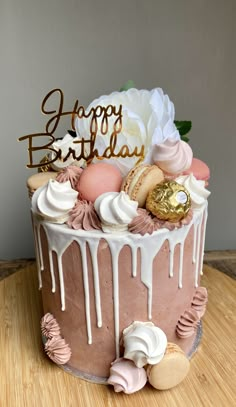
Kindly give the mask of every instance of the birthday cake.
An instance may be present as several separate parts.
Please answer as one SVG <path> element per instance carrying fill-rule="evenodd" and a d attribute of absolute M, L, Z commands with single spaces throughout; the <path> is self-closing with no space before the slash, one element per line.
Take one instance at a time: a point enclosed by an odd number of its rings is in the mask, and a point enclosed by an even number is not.
<path fill-rule="evenodd" d="M 62 91 L 58 89 L 53 90 L 43 99 L 42 112 L 50 116 L 43 133 L 30 134 L 19 139 L 29 141 L 29 168 L 39 168 L 38 172 L 30 177 L 27 183 L 32 204 L 31 208 L 39 282 L 42 295 L 44 314 L 41 321 L 42 337 L 45 351 L 51 360 L 70 373 L 93 382 L 111 384 L 117 392 L 132 393 L 144 387 L 147 380 L 157 389 L 171 388 L 183 380 L 189 369 L 189 359 L 196 350 L 201 336 L 202 326 L 201 320 L 206 309 L 208 291 L 199 283 L 202 272 L 207 211 L 209 169 L 203 162 L 194 157 L 185 133 L 190 127 L 188 122 L 175 121 L 174 105 L 159 87 L 150 91 L 132 88 L 95 99 L 85 110 L 77 101 L 71 111 L 64 111 Z M 63 138 L 54 138 L 59 122 L 66 116 L 71 118 L 71 128 Z M 51 141 L 41 147 L 32 147 L 36 137 L 46 138 Z M 54 110 L 47 108 L 52 98 L 58 97 L 58 107 Z M 39 162 L 35 164 L 33 154 L 46 149 Z"/>

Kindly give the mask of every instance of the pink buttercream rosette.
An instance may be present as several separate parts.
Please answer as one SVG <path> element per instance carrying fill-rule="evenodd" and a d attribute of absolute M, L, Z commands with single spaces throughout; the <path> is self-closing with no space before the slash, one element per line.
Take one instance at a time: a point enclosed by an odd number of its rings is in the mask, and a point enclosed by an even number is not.
<path fill-rule="evenodd" d="M 179 338 L 184 339 L 190 337 L 195 333 L 200 319 L 198 312 L 194 309 L 190 308 L 183 313 L 178 321 L 176 328 L 176 333 Z"/>
<path fill-rule="evenodd" d="M 206 310 L 206 306 L 208 301 L 208 296 L 207 289 L 204 287 L 198 287 L 195 293 L 191 304 L 191 308 L 198 312 L 199 318 L 202 318 Z"/>
<path fill-rule="evenodd" d="M 71 350 L 69 346 L 65 341 L 66 340 L 60 337 L 54 337 L 52 338 L 47 340 L 45 344 L 45 351 L 47 355 L 53 362 L 57 364 L 62 365 L 68 362 L 71 356 Z"/>
<path fill-rule="evenodd" d="M 127 394 L 131 394 L 142 389 L 145 385 L 147 381 L 147 376 L 146 372 L 144 368 L 138 368 L 132 361 L 121 358 L 114 361 L 111 366 L 110 371 L 110 375 L 108 379 L 108 384 L 114 385 L 114 392 L 123 392 Z"/>
<path fill-rule="evenodd" d="M 89 202 L 85 200 L 78 200 L 75 205 L 73 209 L 70 211 L 69 218 L 67 222 L 68 226 L 76 230 L 81 229 L 86 230 L 84 231 L 95 230 L 101 230 L 101 223 L 95 210 L 92 202 Z"/>
<path fill-rule="evenodd" d="M 42 317 L 41 322 L 41 329 L 42 335 L 48 339 L 52 339 L 51 338 L 60 336 L 60 329 L 59 325 L 56 320 L 51 313 L 47 313 Z"/>
<path fill-rule="evenodd" d="M 145 235 L 146 233 L 151 234 L 157 230 L 165 228 L 169 230 L 173 230 L 189 224 L 191 222 L 193 214 L 193 210 L 192 212 L 191 208 L 186 217 L 178 222 L 172 222 L 161 220 L 151 215 L 146 209 L 142 208 L 138 208 L 137 214 L 132 221 L 128 226 L 129 231 L 134 234 L 138 234 Z"/>
<path fill-rule="evenodd" d="M 58 174 L 56 178 L 57 181 L 61 183 L 68 181 L 70 181 L 72 189 L 78 190 L 76 188 L 81 174 L 83 171 L 83 169 L 79 167 L 72 165 L 69 166 L 64 168 L 58 173 Z"/>

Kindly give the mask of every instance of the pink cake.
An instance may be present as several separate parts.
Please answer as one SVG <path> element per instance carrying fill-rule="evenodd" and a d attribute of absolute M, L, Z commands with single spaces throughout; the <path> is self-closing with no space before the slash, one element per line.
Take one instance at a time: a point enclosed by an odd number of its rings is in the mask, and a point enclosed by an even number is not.
<path fill-rule="evenodd" d="M 40 167 L 40 172 L 29 178 L 28 185 L 32 199 L 32 215 L 39 281 L 43 302 L 44 315 L 41 321 L 42 335 L 46 353 L 54 362 L 75 375 L 93 382 L 113 384 L 115 390 L 131 393 L 143 387 L 149 378 L 157 389 L 163 387 L 153 379 L 154 375 L 149 373 L 151 368 L 160 369 L 171 348 L 186 361 L 196 351 L 201 335 L 201 319 L 206 309 L 207 292 L 200 282 L 202 272 L 207 211 L 207 199 L 209 195 L 204 180 L 196 179 L 193 173 L 186 173 L 191 166 L 193 157 L 191 148 L 180 136 L 180 122 L 174 122 L 174 105 L 160 88 L 150 91 L 131 89 L 102 97 L 94 101 L 86 110 L 76 104 L 72 112 L 72 125 L 74 133 L 69 132 L 62 140 L 52 139 L 51 149 L 37 166 L 30 161 L 29 167 Z M 51 116 L 42 135 L 53 137 L 57 124 Z M 42 109 L 47 114 L 46 104 L 53 92 L 61 95 L 60 90 L 54 90 L 43 100 Z M 20 139 L 30 139 L 31 135 Z"/>

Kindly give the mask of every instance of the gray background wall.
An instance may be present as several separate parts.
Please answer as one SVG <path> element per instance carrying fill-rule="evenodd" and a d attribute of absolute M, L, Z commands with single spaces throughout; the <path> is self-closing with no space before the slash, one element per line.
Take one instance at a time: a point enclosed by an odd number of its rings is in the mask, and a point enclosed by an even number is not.
<path fill-rule="evenodd" d="M 177 119 L 192 119 L 191 145 L 196 156 L 207 162 L 211 169 L 210 189 L 212 193 L 209 203 L 209 218 L 206 242 L 206 249 L 236 249 L 235 182 L 236 166 L 235 162 L 236 148 L 235 122 L 236 112 L 236 73 L 235 36 L 236 0 L 164 0 L 125 0 L 63 0 L 0 0 L 0 110 L 1 114 L 0 205 L 0 260 L 34 256 L 28 197 L 25 186 L 26 178 L 34 172 L 25 168 L 28 158 L 27 143 L 15 141 L 20 135 L 42 131 L 46 119 L 40 114 L 40 104 L 47 91 L 59 86 L 64 92 L 68 109 L 77 97 L 84 106 L 96 97 L 117 89 L 129 79 L 133 79 L 137 87 L 150 89 L 157 86 L 161 86 L 175 104 Z"/>

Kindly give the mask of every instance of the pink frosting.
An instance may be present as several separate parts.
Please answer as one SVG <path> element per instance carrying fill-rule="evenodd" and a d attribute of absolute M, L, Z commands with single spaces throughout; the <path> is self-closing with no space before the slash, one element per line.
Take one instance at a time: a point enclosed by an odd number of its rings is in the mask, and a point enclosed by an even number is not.
<path fill-rule="evenodd" d="M 154 147 L 153 158 L 155 164 L 165 172 L 171 174 L 177 174 L 181 173 L 186 170 L 191 166 L 193 155 L 191 147 L 187 143 L 182 140 L 175 141 L 171 140 L 168 140 L 163 143 Z"/>
<path fill-rule="evenodd" d="M 83 169 L 77 166 L 74 166 L 73 165 L 63 168 L 63 170 L 59 172 L 56 178 L 57 181 L 61 183 L 65 182 L 69 180 L 71 184 L 71 187 L 76 190 L 76 187 L 81 174 L 83 171 Z"/>
<path fill-rule="evenodd" d="M 52 339 L 51 338 L 60 336 L 60 328 L 56 320 L 51 313 L 48 313 L 44 315 L 41 320 L 41 331 L 43 335 L 44 336 L 48 339 Z"/>
<path fill-rule="evenodd" d="M 195 332 L 199 321 L 199 315 L 197 311 L 191 308 L 187 310 L 181 315 L 181 316 L 177 324 L 176 331 L 177 336 L 182 339 L 192 336 Z"/>
<path fill-rule="evenodd" d="M 93 203 L 83 200 L 78 200 L 71 212 L 67 223 L 71 228 L 76 229 L 82 229 L 87 231 L 90 230 L 95 230 L 93 229 L 101 230 L 101 223 L 94 208 L 94 207 Z"/>
<path fill-rule="evenodd" d="M 199 318 L 202 318 L 205 312 L 207 303 L 208 301 L 208 296 L 207 289 L 204 287 L 199 287 L 197 288 L 192 301 L 191 308 L 198 312 Z"/>
<path fill-rule="evenodd" d="M 157 218 L 153 218 L 149 212 L 146 209 L 140 208 L 137 210 L 138 214 L 132 221 L 128 226 L 128 228 L 131 233 L 145 235 L 146 233 L 151 234 L 156 230 L 156 228 Z"/>
<path fill-rule="evenodd" d="M 163 221 L 152 216 L 146 209 L 140 208 L 137 210 L 138 214 L 132 221 L 128 226 L 128 228 L 131 233 L 145 235 L 146 233 L 151 234 L 155 231 L 160 229 L 162 228 L 166 228 L 169 230 L 173 230 L 173 229 L 181 227 L 181 226 L 189 224 L 192 219 L 193 214 L 192 210 L 189 211 L 187 216 L 185 218 L 178 222 L 173 222 Z"/>
<path fill-rule="evenodd" d="M 48 356 L 54 363 L 59 364 L 64 364 L 68 362 L 71 356 L 71 350 L 69 346 L 62 337 L 54 337 L 50 339 L 49 338 L 45 345 L 45 351 Z"/>
<path fill-rule="evenodd" d="M 110 375 L 108 379 L 108 384 L 114 385 L 114 391 L 119 392 L 123 391 L 124 393 L 129 394 L 133 393 L 143 388 L 147 381 L 147 375 L 145 369 L 136 367 L 132 361 L 120 358 L 114 361 L 111 366 L 110 371 Z"/>

